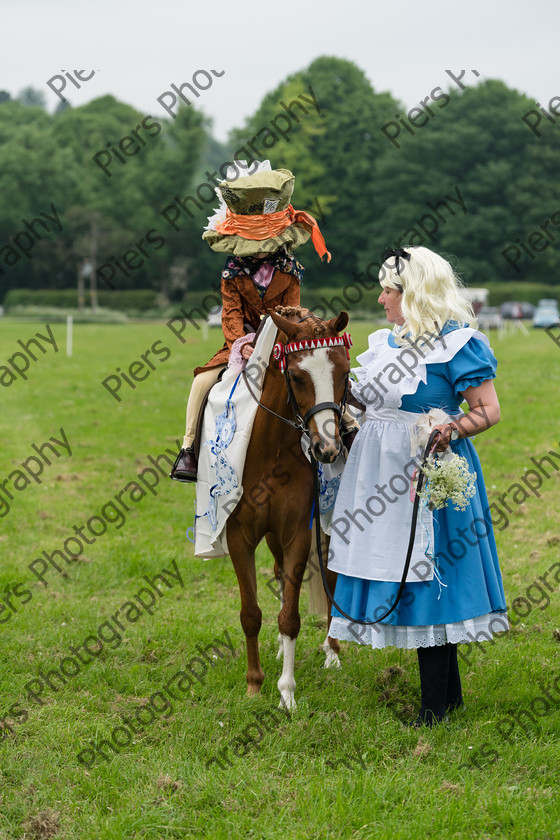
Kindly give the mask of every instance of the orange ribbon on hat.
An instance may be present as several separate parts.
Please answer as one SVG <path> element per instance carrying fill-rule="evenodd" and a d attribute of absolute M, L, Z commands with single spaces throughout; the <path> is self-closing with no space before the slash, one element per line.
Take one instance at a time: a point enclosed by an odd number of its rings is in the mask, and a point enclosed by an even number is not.
<path fill-rule="evenodd" d="M 327 248 L 317 222 L 311 215 L 304 211 L 296 211 L 291 204 L 286 210 L 271 214 L 243 215 L 233 213 L 227 208 L 225 221 L 216 225 L 217 232 L 226 235 L 238 235 L 245 239 L 252 240 L 266 240 L 282 233 L 293 224 L 298 224 L 309 231 L 316 251 L 321 259 L 326 253 L 327 262 L 331 262 L 331 255 Z"/>

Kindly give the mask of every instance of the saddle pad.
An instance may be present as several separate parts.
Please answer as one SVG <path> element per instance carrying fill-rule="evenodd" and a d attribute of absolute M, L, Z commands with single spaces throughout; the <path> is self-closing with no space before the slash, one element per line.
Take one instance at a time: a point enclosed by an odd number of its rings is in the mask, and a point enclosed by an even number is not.
<path fill-rule="evenodd" d="M 196 487 L 195 544 L 195 556 L 202 558 L 227 556 L 226 520 L 243 495 L 242 479 L 247 450 L 258 405 L 250 393 L 241 374 L 228 367 L 220 381 L 211 389 L 204 415 L 198 464 L 198 477 Z M 263 327 L 252 355 L 246 368 L 250 386 L 255 396 L 260 399 L 265 374 L 277 333 L 277 327 L 269 317 Z"/>

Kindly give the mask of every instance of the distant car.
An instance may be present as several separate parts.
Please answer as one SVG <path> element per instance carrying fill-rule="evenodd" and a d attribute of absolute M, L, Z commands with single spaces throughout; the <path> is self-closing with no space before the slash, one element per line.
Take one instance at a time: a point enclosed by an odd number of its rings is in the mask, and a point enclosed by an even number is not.
<path fill-rule="evenodd" d="M 479 329 L 486 330 L 494 328 L 498 328 L 502 326 L 502 317 L 497 307 L 483 307 L 478 313 L 477 317 Z"/>
<path fill-rule="evenodd" d="M 528 319 L 532 318 L 536 307 L 527 302 L 507 301 L 499 307 L 502 318 L 507 319 Z"/>
<path fill-rule="evenodd" d="M 222 306 L 217 306 L 210 310 L 208 315 L 207 322 L 208 327 L 222 327 Z"/>
<path fill-rule="evenodd" d="M 553 299 L 541 299 L 534 314 L 533 321 L 533 326 L 539 328 L 546 328 L 560 325 L 560 315 L 557 301 Z"/>

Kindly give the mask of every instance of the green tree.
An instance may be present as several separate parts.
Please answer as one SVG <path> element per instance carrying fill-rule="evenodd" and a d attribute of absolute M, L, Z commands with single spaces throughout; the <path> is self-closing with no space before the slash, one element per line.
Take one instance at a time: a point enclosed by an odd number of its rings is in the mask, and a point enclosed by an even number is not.
<path fill-rule="evenodd" d="M 344 284 L 359 267 L 358 253 L 363 247 L 364 223 L 370 220 L 375 191 L 373 172 L 376 161 L 385 151 L 383 138 L 376 129 L 382 124 L 387 113 L 394 113 L 395 101 L 389 93 L 376 94 L 362 70 L 350 61 L 331 57 L 321 57 L 312 62 L 309 67 L 291 76 L 266 97 L 243 129 L 234 133 L 234 143 L 239 143 L 254 135 L 265 126 L 274 125 L 275 114 L 286 114 L 283 103 L 300 117 L 298 122 L 293 121 L 287 137 L 265 157 L 270 157 L 273 167 L 290 168 L 296 176 L 294 203 L 295 209 L 306 209 L 316 216 L 333 257 L 331 264 L 319 264 L 312 254 L 311 245 L 307 245 L 300 255 L 309 268 L 305 279 L 309 285 Z M 290 104 L 298 98 L 308 110 L 307 116 L 296 106 Z M 319 114 L 313 103 L 301 98 L 301 94 L 318 102 Z"/>
<path fill-rule="evenodd" d="M 39 107 L 45 110 L 46 106 L 46 95 L 41 91 L 31 86 L 27 86 L 19 92 L 16 100 L 26 107 Z"/>
<path fill-rule="evenodd" d="M 373 175 L 376 186 L 376 198 L 372 223 L 367 226 L 361 258 L 362 265 L 373 262 L 385 248 L 398 244 L 423 244 L 452 258 L 469 284 L 478 286 L 492 280 L 539 279 L 538 268 L 527 260 L 521 275 L 504 258 L 502 253 L 511 239 L 520 236 L 522 231 L 545 220 L 560 204 L 560 189 L 552 169 L 557 150 L 555 133 L 549 131 L 540 146 L 520 117 L 532 106 L 530 100 L 499 81 L 490 80 L 462 91 L 448 90 L 449 101 L 441 111 L 434 107 L 433 114 L 423 127 L 415 127 L 413 136 L 404 129 L 398 139 L 400 149 L 388 142 L 385 154 L 378 159 Z M 548 198 L 546 209 L 534 198 L 543 191 Z"/>
<path fill-rule="evenodd" d="M 119 267 L 110 281 L 119 288 L 132 288 L 147 284 L 165 289 L 165 274 L 171 253 L 160 211 L 176 195 L 189 187 L 205 137 L 204 118 L 195 109 L 182 108 L 174 121 L 156 120 L 149 115 L 142 115 L 133 108 L 107 96 L 66 112 L 56 118 L 55 133 L 61 145 L 70 148 L 75 158 L 75 170 L 80 172 L 71 209 L 79 246 L 84 249 L 84 237 L 93 237 L 92 223 L 98 238 L 97 264 L 108 263 L 132 249 L 140 250 L 140 256 L 132 262 L 139 267 L 128 271 Z M 150 230 L 152 239 L 163 232 L 165 244 L 162 248 L 146 244 L 146 235 Z"/>

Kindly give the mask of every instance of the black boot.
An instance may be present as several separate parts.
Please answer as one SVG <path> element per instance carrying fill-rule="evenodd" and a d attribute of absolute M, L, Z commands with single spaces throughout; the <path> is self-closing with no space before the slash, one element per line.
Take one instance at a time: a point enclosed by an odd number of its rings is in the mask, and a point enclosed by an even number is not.
<path fill-rule="evenodd" d="M 182 449 L 176 459 L 171 469 L 170 478 L 182 482 L 192 482 L 197 480 L 197 467 L 198 469 L 197 459 L 194 450 L 192 446 L 186 449 Z"/>
<path fill-rule="evenodd" d="M 457 655 L 457 644 L 447 644 L 450 650 L 449 657 L 449 664 L 448 681 L 446 697 L 446 711 L 453 711 L 462 706 L 463 702 L 460 677 Z"/>
<path fill-rule="evenodd" d="M 418 716 L 412 725 L 416 727 L 423 726 L 431 727 L 436 723 L 445 720 L 450 658 L 450 645 L 441 645 L 417 649 L 419 665 L 421 689 L 421 708 Z"/>

